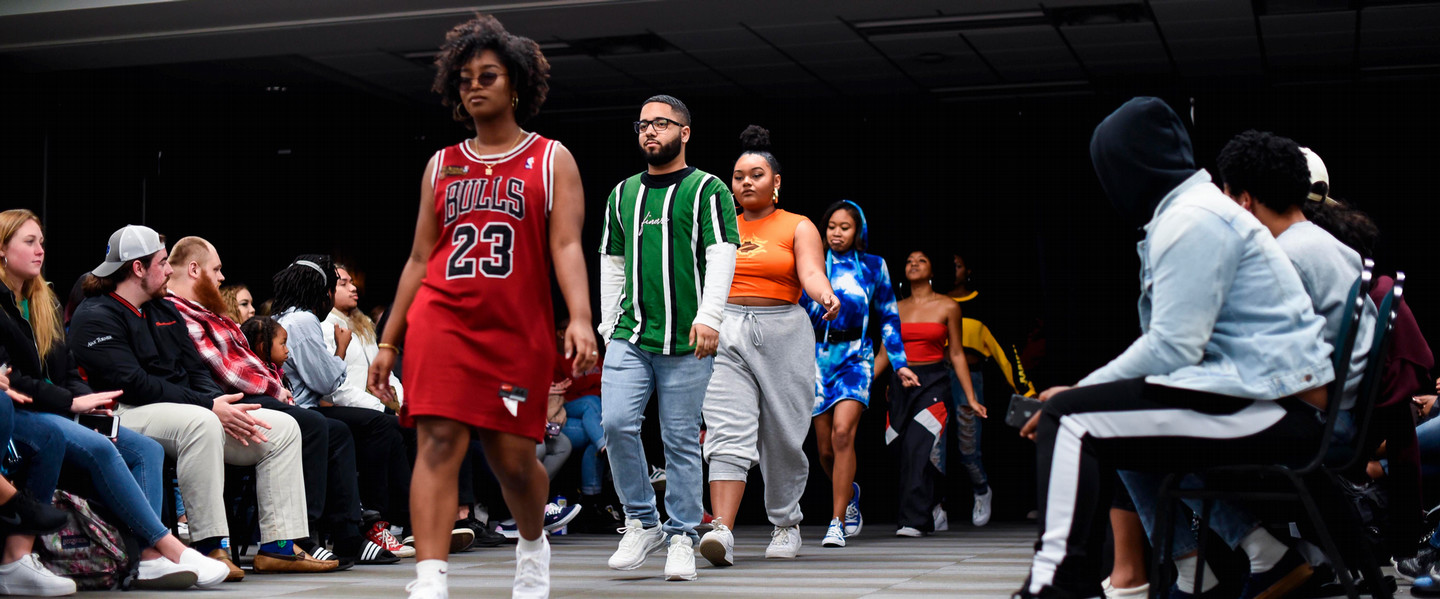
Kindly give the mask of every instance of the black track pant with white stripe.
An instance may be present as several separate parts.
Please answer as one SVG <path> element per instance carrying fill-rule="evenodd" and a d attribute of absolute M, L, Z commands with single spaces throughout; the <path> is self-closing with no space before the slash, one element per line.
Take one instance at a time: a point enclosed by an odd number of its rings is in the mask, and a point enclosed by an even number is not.
<path fill-rule="evenodd" d="M 1040 538 L 1032 566 L 1029 590 L 1033 594 L 1050 585 L 1078 597 L 1101 597 L 1101 556 L 1116 469 L 1169 472 L 1192 470 L 1209 466 L 1252 463 L 1299 464 L 1314 456 L 1322 431 L 1320 412 L 1296 398 L 1283 398 L 1277 401 L 1258 401 L 1148 384 L 1140 378 L 1073 389 L 1056 395 L 1042 409 L 1037 432 L 1037 478 Z"/>

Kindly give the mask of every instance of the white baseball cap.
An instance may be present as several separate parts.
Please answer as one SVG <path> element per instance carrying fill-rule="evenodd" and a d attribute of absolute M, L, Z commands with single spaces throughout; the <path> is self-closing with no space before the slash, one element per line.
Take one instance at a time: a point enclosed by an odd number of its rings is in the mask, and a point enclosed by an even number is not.
<path fill-rule="evenodd" d="M 1310 174 L 1311 188 L 1308 199 L 1316 202 L 1337 203 L 1328 196 L 1330 188 L 1328 170 L 1321 158 L 1312 150 L 1306 147 L 1299 148 L 1306 157 Z"/>
<path fill-rule="evenodd" d="M 140 225 L 128 225 L 113 233 L 109 239 L 105 261 L 90 273 L 101 278 L 113 275 L 125 262 L 149 256 L 165 248 L 158 233 L 148 227 Z"/>

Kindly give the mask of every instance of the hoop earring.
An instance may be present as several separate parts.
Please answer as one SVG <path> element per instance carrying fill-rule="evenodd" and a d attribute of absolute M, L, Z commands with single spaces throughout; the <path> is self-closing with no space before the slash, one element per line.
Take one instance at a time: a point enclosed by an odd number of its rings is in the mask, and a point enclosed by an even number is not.
<path fill-rule="evenodd" d="M 772 198 L 772 202 L 778 204 L 779 198 L 779 191 L 778 187 L 773 190 Z"/>
<path fill-rule="evenodd" d="M 518 109 L 518 94 L 512 96 L 512 109 Z"/>

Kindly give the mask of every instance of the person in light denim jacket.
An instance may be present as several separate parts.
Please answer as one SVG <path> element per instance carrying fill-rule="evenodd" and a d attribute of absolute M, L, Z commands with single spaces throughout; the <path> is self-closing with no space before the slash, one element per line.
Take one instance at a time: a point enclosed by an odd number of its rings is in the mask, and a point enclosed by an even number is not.
<path fill-rule="evenodd" d="M 1324 321 L 1314 313 L 1300 279 L 1268 230 L 1212 184 L 1209 174 L 1195 167 L 1188 133 L 1177 115 L 1159 98 L 1133 98 L 1098 125 L 1091 142 L 1092 161 L 1104 189 L 1120 215 L 1144 230 L 1145 238 L 1137 247 L 1141 262 L 1140 337 L 1119 356 L 1072 387 L 1056 387 L 1040 395 L 1046 404 L 1021 432 L 1037 442 L 1037 484 L 1042 503 L 1039 544 L 1021 597 L 1099 597 L 1100 565 L 1113 469 L 1166 472 L 1262 460 L 1267 463 L 1300 463 L 1312 454 L 1321 434 L 1320 411 L 1326 403 L 1325 387 L 1334 377 L 1328 344 L 1321 337 Z M 1269 566 L 1252 572 L 1244 597 L 1267 591 L 1279 596 L 1308 577 L 1309 565 L 1281 544 L 1280 555 L 1263 555 Z"/>

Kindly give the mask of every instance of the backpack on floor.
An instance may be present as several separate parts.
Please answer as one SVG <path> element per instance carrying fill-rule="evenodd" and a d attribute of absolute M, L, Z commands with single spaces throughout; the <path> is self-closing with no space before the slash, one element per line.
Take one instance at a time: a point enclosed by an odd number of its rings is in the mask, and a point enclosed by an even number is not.
<path fill-rule="evenodd" d="M 127 588 L 139 563 L 133 559 L 139 553 L 134 549 L 127 550 L 127 542 L 119 530 L 97 515 L 85 499 L 63 490 L 56 490 L 54 497 L 54 506 L 67 514 L 66 524 L 59 531 L 39 537 L 35 548 L 40 560 L 51 572 L 74 580 L 80 590 L 106 590 L 118 587 Z"/>

